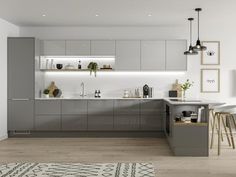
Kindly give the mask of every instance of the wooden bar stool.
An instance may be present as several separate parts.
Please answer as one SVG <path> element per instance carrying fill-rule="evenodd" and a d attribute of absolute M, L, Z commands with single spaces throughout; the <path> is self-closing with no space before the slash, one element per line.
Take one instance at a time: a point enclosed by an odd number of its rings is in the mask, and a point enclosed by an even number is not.
<path fill-rule="evenodd" d="M 212 130 L 211 144 L 211 148 L 213 147 L 214 137 L 214 133 L 216 125 L 218 125 L 218 131 L 217 129 L 218 139 L 218 155 L 220 155 L 221 151 L 220 146 L 221 148 L 221 144 L 222 134 L 221 126 L 222 124 L 230 147 L 232 144 L 233 149 L 235 149 L 235 144 L 233 135 L 232 130 L 232 122 L 234 125 L 236 129 L 236 123 L 233 115 L 236 113 L 236 105 L 224 105 L 222 106 L 214 107 L 213 121 Z M 227 127 L 228 125 L 229 130 L 229 134 L 228 135 Z M 226 123 L 227 121 L 227 126 L 226 127 Z"/>

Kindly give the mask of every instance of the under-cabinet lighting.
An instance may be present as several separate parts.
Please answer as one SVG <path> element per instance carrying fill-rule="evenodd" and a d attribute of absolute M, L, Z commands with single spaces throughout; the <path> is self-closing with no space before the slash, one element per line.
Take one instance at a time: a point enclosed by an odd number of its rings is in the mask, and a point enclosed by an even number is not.
<path fill-rule="evenodd" d="M 124 71 L 98 71 L 97 74 L 97 76 L 101 75 L 112 76 L 142 76 L 161 75 L 166 76 L 170 75 L 171 76 L 180 75 L 184 75 L 185 73 L 186 72 L 178 71 L 160 72 L 144 72 L 140 72 Z M 45 74 L 48 75 L 88 75 L 89 77 L 89 71 L 82 71 L 84 72 L 76 71 L 61 72 L 59 71 L 45 71 Z"/>

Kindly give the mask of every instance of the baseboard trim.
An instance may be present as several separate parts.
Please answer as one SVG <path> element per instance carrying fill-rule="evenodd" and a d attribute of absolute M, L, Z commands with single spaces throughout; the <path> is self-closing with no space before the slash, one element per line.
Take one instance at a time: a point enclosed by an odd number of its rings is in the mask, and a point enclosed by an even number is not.
<path fill-rule="evenodd" d="M 7 133 L 6 135 L 0 136 L 0 141 L 2 141 L 8 138 L 8 137 Z"/>

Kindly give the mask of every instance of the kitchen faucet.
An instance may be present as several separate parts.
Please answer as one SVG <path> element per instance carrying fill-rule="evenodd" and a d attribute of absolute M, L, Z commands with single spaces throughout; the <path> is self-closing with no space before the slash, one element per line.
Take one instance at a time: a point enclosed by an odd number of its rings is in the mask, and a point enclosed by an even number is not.
<path fill-rule="evenodd" d="M 82 91 L 80 95 L 81 96 L 83 97 L 86 96 L 85 93 L 85 86 L 83 81 L 81 84 Z"/>

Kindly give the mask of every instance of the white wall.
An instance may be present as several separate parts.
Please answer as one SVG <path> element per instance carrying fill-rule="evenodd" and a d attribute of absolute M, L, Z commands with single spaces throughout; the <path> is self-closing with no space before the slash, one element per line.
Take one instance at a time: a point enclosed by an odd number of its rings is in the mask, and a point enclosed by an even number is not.
<path fill-rule="evenodd" d="M 12 36 L 18 36 L 19 34 L 19 27 L 16 26 L 4 20 L 0 19 L 0 84 L 1 82 L 0 91 L 0 140 L 1 140 L 7 137 L 7 37 Z"/>
<path fill-rule="evenodd" d="M 167 90 L 171 89 L 171 85 L 174 81 L 177 78 L 183 81 L 188 78 L 195 82 L 194 87 L 189 92 L 189 97 L 196 98 L 200 97 L 202 98 L 214 100 L 220 100 L 234 102 L 236 97 L 236 61 L 234 51 L 235 51 L 236 27 L 236 22 L 233 18 L 234 12 L 226 13 L 223 14 L 216 11 L 210 14 L 205 13 L 204 20 L 201 21 L 201 39 L 207 41 L 209 40 L 221 42 L 221 66 L 212 66 L 211 68 L 221 68 L 221 93 L 200 93 L 200 69 L 206 67 L 200 65 L 200 55 L 188 57 L 188 72 L 183 76 L 149 76 L 145 75 L 137 76 L 128 75 L 124 76 L 99 76 L 95 78 L 84 75 L 60 74 L 47 74 L 46 79 L 46 84 L 53 80 L 57 83 L 60 88 L 65 92 L 78 92 L 81 82 L 84 81 L 91 92 L 95 89 L 100 88 L 102 92 L 110 95 L 111 93 L 120 94 L 124 88 L 133 88 L 142 86 L 147 83 L 155 87 L 155 93 L 163 92 L 167 96 Z M 34 36 L 43 39 L 188 39 L 188 24 L 180 26 L 156 27 L 22 27 L 20 30 L 20 35 L 25 36 Z M 196 29 L 196 25 L 195 23 L 194 29 Z M 195 30 L 193 34 L 197 34 Z"/>

